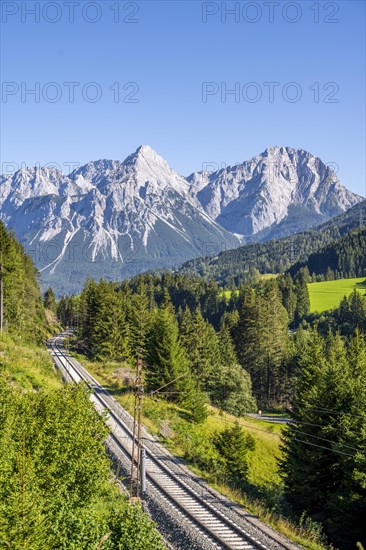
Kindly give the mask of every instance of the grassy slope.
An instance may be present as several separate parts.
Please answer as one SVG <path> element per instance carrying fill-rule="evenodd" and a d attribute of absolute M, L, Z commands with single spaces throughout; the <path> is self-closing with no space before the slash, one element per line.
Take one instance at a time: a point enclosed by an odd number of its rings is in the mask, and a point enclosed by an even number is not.
<path fill-rule="evenodd" d="M 27 391 L 50 391 L 59 388 L 63 385 L 61 374 L 55 368 L 50 355 L 46 349 L 38 347 L 35 345 L 26 343 L 17 337 L 12 338 L 5 334 L 0 341 L 0 375 L 4 375 L 10 378 L 14 384 Z M 112 483 L 106 483 L 101 494 L 96 495 L 92 505 L 97 511 L 101 522 L 110 514 L 114 507 L 118 508 L 126 497 L 121 495 L 120 489 L 120 485 L 111 478 Z"/>
<path fill-rule="evenodd" d="M 280 479 L 277 470 L 277 459 L 280 455 L 279 445 L 281 440 L 279 436 L 283 426 L 246 417 L 238 419 L 227 413 L 220 414 L 217 409 L 210 407 L 210 414 L 204 425 L 204 430 L 207 435 L 231 425 L 237 420 L 244 429 L 252 434 L 256 442 L 255 450 L 251 454 L 248 481 L 256 487 L 260 488 L 264 488 L 270 484 L 280 484 Z"/>
<path fill-rule="evenodd" d="M 0 342 L 0 372 L 3 372 L 10 376 L 14 383 L 26 390 L 51 390 L 60 387 L 62 384 L 61 377 L 54 367 L 50 355 L 46 350 L 33 345 L 24 343 L 21 339 L 13 339 L 4 334 Z"/>
<path fill-rule="evenodd" d="M 358 289 L 362 293 L 366 293 L 366 285 L 359 284 L 366 280 L 363 276 L 362 278 L 345 279 L 341 279 L 333 281 L 328 281 L 316 283 L 311 283 L 308 285 L 311 307 L 311 312 L 321 312 L 338 307 L 341 300 L 344 296 L 351 294 L 354 289 Z"/>
<path fill-rule="evenodd" d="M 289 521 L 282 517 L 272 513 L 270 501 L 276 498 L 281 491 L 281 481 L 278 473 L 277 460 L 281 456 L 280 445 L 280 435 L 283 425 L 270 423 L 248 417 L 238 418 L 210 407 L 210 413 L 206 421 L 195 429 L 204 437 L 233 424 L 237 420 L 256 440 L 255 450 L 251 452 L 248 481 L 252 487 L 252 496 L 245 495 L 219 482 L 214 475 L 208 473 L 192 464 L 189 464 L 193 471 L 202 477 L 215 488 L 259 517 L 289 538 L 310 550 L 317 550 L 324 547 L 315 542 L 316 537 L 304 530 L 296 528 Z M 171 437 L 164 438 L 164 444 L 177 456 L 184 456 L 184 450 L 174 436 L 175 427 L 184 425 L 180 409 L 175 405 L 166 403 L 162 400 L 153 400 L 145 395 L 143 414 L 143 422 L 150 432 L 159 437 L 168 427 Z M 77 359 L 100 381 L 129 412 L 133 414 L 133 396 L 130 389 L 123 382 L 128 369 L 126 365 L 122 365 L 115 362 L 98 363 L 87 360 L 84 356 L 73 354 Z M 267 496 L 267 506 L 253 494 Z"/>

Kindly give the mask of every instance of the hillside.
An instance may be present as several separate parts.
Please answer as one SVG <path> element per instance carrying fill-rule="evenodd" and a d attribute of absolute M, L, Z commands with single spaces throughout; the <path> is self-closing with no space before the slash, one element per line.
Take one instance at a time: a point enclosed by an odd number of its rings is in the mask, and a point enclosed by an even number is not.
<path fill-rule="evenodd" d="M 200 258 L 183 264 L 180 269 L 183 273 L 192 274 L 196 273 L 206 278 L 214 278 L 220 285 L 230 285 L 233 281 L 237 284 L 241 281 L 246 280 L 256 269 L 261 273 L 277 273 L 285 271 L 294 263 L 305 264 L 309 256 L 333 241 L 342 237 L 365 222 L 366 218 L 366 200 L 346 212 L 328 221 L 312 230 L 296 234 L 292 236 L 263 243 L 251 244 L 232 250 L 224 251 L 215 257 L 211 256 Z"/>
<path fill-rule="evenodd" d="M 54 369 L 51 358 L 44 346 L 38 347 L 37 342 L 46 335 L 47 329 L 42 301 L 34 266 L 14 237 L 0 223 L 0 257 L 3 261 L 5 320 L 4 330 L 0 337 L 0 547 L 39 550 L 50 550 L 56 548 L 75 548 L 82 550 L 102 547 L 109 550 L 128 548 L 162 550 L 163 545 L 154 525 L 143 512 L 140 506 L 131 507 L 125 497 L 121 495 L 118 485 L 111 483 L 111 462 L 106 453 L 105 445 L 108 429 L 90 399 L 89 391 L 82 384 L 63 386 L 60 373 Z"/>
<path fill-rule="evenodd" d="M 303 267 L 307 267 L 310 274 L 323 275 L 327 274 L 333 278 L 342 278 L 361 277 L 366 274 L 366 228 L 352 230 L 344 237 L 333 241 L 311 254 L 305 262 L 297 262 L 289 270 L 290 274 L 294 275 L 297 271 Z"/>
<path fill-rule="evenodd" d="M 167 448 L 194 472 L 222 494 L 261 519 L 281 533 L 309 550 L 324 550 L 320 536 L 304 526 L 300 528 L 288 519 L 277 514 L 273 507 L 276 497 L 281 491 L 281 481 L 278 470 L 277 460 L 281 456 L 280 443 L 284 424 L 257 419 L 246 415 L 238 417 L 214 407 L 209 406 L 209 414 L 203 422 L 198 424 L 189 422 L 181 406 L 146 394 L 142 414 L 143 424 L 153 436 L 158 437 Z M 235 426 L 237 422 L 252 443 L 248 463 L 248 475 L 244 484 L 245 491 L 240 490 L 240 484 L 234 484 L 222 473 L 222 458 L 213 444 L 215 435 Z M 134 371 L 129 369 L 125 362 L 121 363 L 113 360 L 99 362 L 88 359 L 83 355 L 72 353 L 91 374 L 114 394 L 116 400 L 133 415 L 133 381 Z"/>
<path fill-rule="evenodd" d="M 2 222 L 0 222 L 0 261 L 3 265 L 4 311 L 4 330 L 12 334 L 21 334 L 23 338 L 34 341 L 39 341 L 46 336 L 46 319 L 38 282 L 38 273 L 33 263 L 13 234 L 8 232 Z"/>

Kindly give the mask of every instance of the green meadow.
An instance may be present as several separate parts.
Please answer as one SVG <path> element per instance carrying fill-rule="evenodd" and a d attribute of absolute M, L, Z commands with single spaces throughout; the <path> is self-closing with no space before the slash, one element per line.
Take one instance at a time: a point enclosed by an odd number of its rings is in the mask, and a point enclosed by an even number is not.
<path fill-rule="evenodd" d="M 355 289 L 359 290 L 362 294 L 366 294 L 366 283 L 364 285 L 365 277 L 360 278 L 342 279 L 308 284 L 308 287 L 310 299 L 310 306 L 311 312 L 318 312 L 320 313 L 326 310 L 337 308 L 342 298 L 346 295 L 350 295 L 353 291 Z"/>

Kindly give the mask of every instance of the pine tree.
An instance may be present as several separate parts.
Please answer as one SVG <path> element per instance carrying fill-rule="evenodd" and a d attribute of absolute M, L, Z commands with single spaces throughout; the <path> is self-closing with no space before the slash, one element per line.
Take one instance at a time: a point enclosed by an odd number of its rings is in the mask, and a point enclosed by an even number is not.
<path fill-rule="evenodd" d="M 243 485 L 247 478 L 248 472 L 248 452 L 254 450 L 255 446 L 255 441 L 253 437 L 245 432 L 240 426 L 237 421 L 232 427 L 227 428 L 220 432 L 216 433 L 213 439 L 214 444 L 225 460 L 225 469 L 230 480 L 236 485 Z"/>
<path fill-rule="evenodd" d="M 94 354 L 97 359 L 109 358 L 110 359 L 127 359 L 130 357 L 129 338 L 129 328 L 119 295 L 113 287 L 102 281 L 98 286 L 97 294 L 95 303 L 96 311 L 95 320 L 93 328 L 93 336 L 92 349 Z"/>
<path fill-rule="evenodd" d="M 355 336 L 348 346 L 347 355 L 348 366 L 338 377 L 333 374 L 341 368 L 336 357 L 331 357 L 332 365 L 332 370 L 329 375 L 328 385 L 324 390 L 324 395 L 329 396 L 328 407 L 341 412 L 333 425 L 333 430 L 327 426 L 327 437 L 336 441 L 335 449 L 348 452 L 351 456 L 345 455 L 338 455 L 338 460 L 333 462 L 338 465 L 338 480 L 328 497 L 324 522 L 326 529 L 339 547 L 352 548 L 356 546 L 356 541 L 366 545 L 366 531 L 364 521 L 366 514 L 366 440 L 366 347 L 363 335 L 356 331 Z"/>
<path fill-rule="evenodd" d="M 82 294 L 77 296 L 71 296 L 63 297 L 58 301 L 57 306 L 57 317 L 64 327 L 68 326 L 79 329 L 79 335 L 81 328 L 78 323 L 83 321 L 82 312 L 85 305 L 82 300 Z"/>
<path fill-rule="evenodd" d="M 287 352 L 288 342 L 288 319 L 286 311 L 282 304 L 276 281 L 271 281 L 263 287 L 245 293 L 239 315 L 239 320 L 235 334 L 235 340 L 237 355 L 241 366 L 251 374 L 254 390 L 260 402 L 264 399 L 267 403 L 278 398 L 279 388 L 281 384 L 281 367 Z"/>
<path fill-rule="evenodd" d="M 284 442 L 283 449 L 285 458 L 281 465 L 281 470 L 285 483 L 285 495 L 293 508 L 299 515 L 304 511 L 311 514 L 314 510 L 313 503 L 317 501 L 323 506 L 325 497 L 319 479 L 319 486 L 316 481 L 319 473 L 318 467 L 325 469 L 330 466 L 327 457 L 327 452 L 312 445 L 322 442 L 321 440 L 312 438 L 318 434 L 326 419 L 320 416 L 316 409 L 319 386 L 322 374 L 326 367 L 325 360 L 325 347 L 321 338 L 314 332 L 311 340 L 302 352 L 302 357 L 300 361 L 300 375 L 297 383 L 295 400 L 293 404 L 293 420 L 297 423 L 288 425 L 284 433 Z M 303 437 L 303 433 L 309 433 L 308 437 Z"/>
<path fill-rule="evenodd" d="M 235 332 L 235 340 L 236 350 L 239 361 L 243 368 L 249 367 L 251 364 L 255 365 L 257 358 L 257 352 L 256 347 L 258 338 L 256 327 L 258 327 L 259 312 L 258 303 L 256 300 L 255 290 L 251 290 L 250 292 L 246 293 L 242 301 L 239 313 L 239 317 Z M 251 375 L 253 371 L 251 368 Z"/>
<path fill-rule="evenodd" d="M 186 339 L 188 340 L 190 337 L 193 329 L 192 316 L 190 309 L 187 305 L 182 314 L 179 328 L 181 337 L 183 341 Z"/>
<path fill-rule="evenodd" d="M 219 288 L 215 280 L 211 279 L 208 285 L 207 290 L 205 294 L 205 299 L 203 309 L 205 316 L 209 321 L 213 323 L 217 322 L 219 311 Z"/>
<path fill-rule="evenodd" d="M 200 308 L 197 308 L 192 317 L 187 309 L 184 315 L 181 327 L 181 332 L 182 342 L 185 348 L 188 359 L 193 373 L 203 388 L 204 388 L 209 376 L 219 363 L 219 354 L 218 339 L 214 328 L 203 317 Z"/>
<path fill-rule="evenodd" d="M 264 308 L 264 329 L 266 333 L 265 337 L 266 343 L 267 364 L 266 375 L 266 391 L 268 403 L 277 401 L 280 396 L 280 388 L 282 384 L 283 368 L 288 346 L 288 316 L 286 310 L 281 303 L 281 299 L 277 283 L 273 280 L 266 285 L 263 304 Z"/>
<path fill-rule="evenodd" d="M 245 413 L 254 411 L 256 407 L 255 400 L 252 395 L 252 386 L 249 374 L 238 364 L 228 326 L 224 323 L 221 327 L 219 334 L 219 351 L 220 361 L 211 374 L 207 382 L 207 387 L 212 404 L 213 404 L 231 413 L 239 416 Z"/>
<path fill-rule="evenodd" d="M 298 322 L 302 320 L 309 313 L 310 309 L 310 301 L 308 289 L 307 284 L 311 279 L 307 268 L 299 271 L 295 277 L 294 281 L 295 285 L 296 300 L 295 321 Z"/>
<path fill-rule="evenodd" d="M 44 297 L 44 306 L 45 308 L 50 310 L 55 313 L 56 312 L 57 306 L 55 296 L 52 288 L 51 287 L 45 292 Z"/>
<path fill-rule="evenodd" d="M 130 328 L 121 294 L 112 283 L 101 280 L 98 284 L 93 281 L 87 281 L 80 299 L 80 304 L 78 308 L 78 319 L 81 323 L 80 332 L 81 339 L 80 346 L 88 351 L 96 358 L 100 360 L 109 359 L 127 360 L 131 357 L 130 338 Z"/>
<path fill-rule="evenodd" d="M 171 299 L 169 291 L 166 287 L 164 287 L 163 294 L 163 300 L 161 306 L 163 309 L 167 309 L 172 315 L 175 315 L 175 310 L 173 305 Z"/>
<path fill-rule="evenodd" d="M 237 358 L 235 352 L 232 338 L 230 332 L 229 326 L 225 321 L 221 325 L 219 333 L 218 332 L 219 345 L 220 363 L 229 367 L 237 363 Z"/>
<path fill-rule="evenodd" d="M 178 324 L 171 310 L 169 303 L 156 312 L 148 345 L 148 351 L 146 359 L 147 370 L 146 381 L 148 391 L 152 392 L 179 403 L 188 411 L 193 422 L 202 422 L 207 416 L 206 402 L 207 398 L 202 392 L 190 369 L 188 361 L 178 335 Z"/>
<path fill-rule="evenodd" d="M 282 296 L 282 303 L 288 314 L 290 322 L 294 319 L 294 317 L 296 306 L 296 293 L 295 293 L 293 281 L 290 274 L 286 273 L 283 277 L 279 279 L 279 286 Z"/>
<path fill-rule="evenodd" d="M 168 308 L 161 308 L 155 315 L 148 345 L 148 350 L 146 358 L 146 362 L 148 370 L 146 377 L 148 391 L 153 391 L 169 384 L 166 390 L 166 394 L 174 396 L 175 400 L 179 400 L 177 394 L 177 383 L 173 382 L 178 378 L 183 377 L 189 372 L 188 364 L 178 337 L 178 325 L 174 317 Z"/>
<path fill-rule="evenodd" d="M 17 240 L 12 232 L 8 232 L 2 222 L 0 222 L 0 263 L 2 271 L 4 315 L 3 320 L 3 329 L 15 334 L 21 335 L 26 340 L 39 342 L 44 339 L 47 329 L 47 324 L 41 295 L 37 279 L 38 273 L 31 260 L 25 253 L 23 248 Z"/>
<path fill-rule="evenodd" d="M 305 512 L 316 521 L 321 521 L 331 540 L 344 549 L 354 548 L 357 541 L 366 542 L 363 518 L 366 512 L 366 457 L 363 451 L 366 443 L 366 393 L 365 389 L 366 357 L 364 340 L 357 335 L 347 350 L 339 335 L 329 335 L 326 342 L 314 330 L 300 358 L 300 368 L 293 410 L 294 424 L 288 425 L 284 433 L 283 456 L 281 471 L 285 486 L 285 496 L 298 516 Z"/>
<path fill-rule="evenodd" d="M 176 386 L 179 393 L 179 403 L 190 413 L 190 420 L 195 423 L 201 423 L 205 421 L 208 415 L 207 406 L 207 397 L 198 384 L 191 372 L 188 369 L 185 376 L 177 380 Z"/>
<path fill-rule="evenodd" d="M 128 318 L 130 329 L 130 341 L 131 351 L 135 359 L 140 354 L 144 357 L 146 353 L 147 343 L 152 323 L 152 315 L 149 309 L 149 300 L 147 296 L 145 284 L 141 284 L 137 292 L 132 295 L 129 307 Z"/>

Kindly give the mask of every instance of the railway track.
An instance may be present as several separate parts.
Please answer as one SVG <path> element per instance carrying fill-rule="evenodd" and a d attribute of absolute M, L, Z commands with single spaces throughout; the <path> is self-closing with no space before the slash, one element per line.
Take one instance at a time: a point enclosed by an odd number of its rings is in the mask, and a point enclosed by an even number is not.
<path fill-rule="evenodd" d="M 146 461 L 147 493 L 159 494 L 177 514 L 189 520 L 200 535 L 209 539 L 209 548 L 275 550 L 282 549 L 293 550 L 300 548 L 288 541 L 263 524 L 259 525 L 241 515 L 230 510 L 226 514 L 225 509 L 218 501 L 216 493 L 197 483 L 194 474 L 179 465 L 178 461 L 169 453 L 144 429 L 143 434 L 143 443 L 146 450 Z M 49 340 L 47 344 L 52 354 L 56 366 L 61 370 L 68 381 L 77 383 L 84 381 L 92 390 L 91 399 L 99 412 L 107 412 L 107 422 L 111 430 L 111 436 L 122 454 L 130 461 L 132 456 L 132 417 L 77 361 L 68 354 L 63 345 L 64 334 Z"/>

